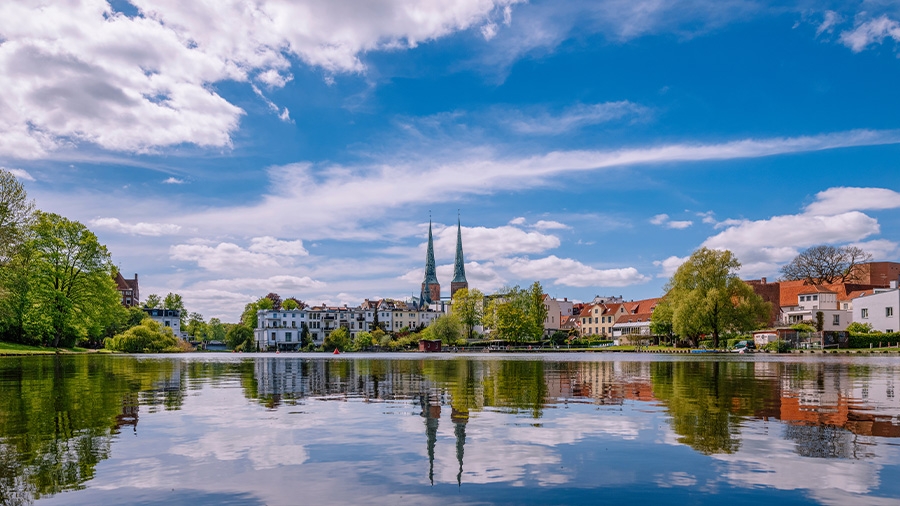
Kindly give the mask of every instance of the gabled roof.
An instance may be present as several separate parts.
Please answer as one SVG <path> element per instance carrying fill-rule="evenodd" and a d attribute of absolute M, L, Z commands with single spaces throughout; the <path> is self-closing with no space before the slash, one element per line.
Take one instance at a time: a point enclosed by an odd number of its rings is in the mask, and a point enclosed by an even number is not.
<path fill-rule="evenodd" d="M 820 293 L 822 292 L 810 291 L 814 286 L 819 286 L 827 292 L 836 293 L 838 301 L 848 301 L 854 298 L 851 293 L 862 291 L 869 291 L 877 286 L 871 285 L 851 283 L 841 283 L 818 285 L 809 285 L 800 279 L 799 281 L 783 281 L 779 283 L 779 305 L 782 307 L 788 307 L 797 305 L 799 295 L 809 293 Z"/>

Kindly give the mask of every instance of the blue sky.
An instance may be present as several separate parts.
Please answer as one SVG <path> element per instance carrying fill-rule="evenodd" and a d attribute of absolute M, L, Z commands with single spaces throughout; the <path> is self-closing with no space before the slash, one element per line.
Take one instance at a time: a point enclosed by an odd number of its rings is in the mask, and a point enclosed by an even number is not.
<path fill-rule="evenodd" d="M 188 309 L 234 322 L 244 304 L 271 291 L 313 303 L 356 304 L 365 298 L 404 298 L 419 292 L 429 212 L 435 223 L 439 281 L 450 288 L 457 212 L 461 215 L 469 284 L 485 291 L 540 280 L 549 294 L 583 301 L 601 293 L 634 299 L 659 296 L 666 280 L 683 259 L 700 246 L 732 249 L 743 263 L 744 278 L 777 277 L 779 268 L 807 246 L 859 244 L 880 260 L 900 261 L 900 178 L 896 175 L 900 149 L 900 8 L 893 2 L 618 1 L 520 2 L 509 0 L 286 2 L 85 1 L 41 7 L 28 1 L 0 5 L 0 165 L 18 175 L 39 207 L 83 222 L 99 235 L 124 273 L 140 273 L 142 295 L 174 291 L 184 295 Z"/>

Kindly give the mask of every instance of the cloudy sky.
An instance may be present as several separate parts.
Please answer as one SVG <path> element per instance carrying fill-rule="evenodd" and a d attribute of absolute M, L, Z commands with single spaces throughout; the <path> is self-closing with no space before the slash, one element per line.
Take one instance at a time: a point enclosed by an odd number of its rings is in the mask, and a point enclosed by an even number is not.
<path fill-rule="evenodd" d="M 891 0 L 774 2 L 733 0 L 617 0 L 572 2 L 497 0 L 412 1 L 69 0 L 0 2 L 0 165 L 18 176 L 40 208 L 80 220 L 97 233 L 125 274 L 140 273 L 141 294 L 180 292 L 190 310 L 234 322 L 245 303 L 271 291 L 313 302 L 358 304 L 363 298 L 408 297 L 420 289 L 429 214 L 434 221 L 440 282 L 450 288 L 457 214 L 462 218 L 469 284 L 485 291 L 540 280 L 551 295 L 581 300 L 600 294 L 653 298 L 681 260 L 700 246 L 732 249 L 743 263 L 743 277 L 774 276 L 801 249 L 820 243 L 861 245 L 880 260 L 900 260 L 900 93 L 900 7 Z"/>

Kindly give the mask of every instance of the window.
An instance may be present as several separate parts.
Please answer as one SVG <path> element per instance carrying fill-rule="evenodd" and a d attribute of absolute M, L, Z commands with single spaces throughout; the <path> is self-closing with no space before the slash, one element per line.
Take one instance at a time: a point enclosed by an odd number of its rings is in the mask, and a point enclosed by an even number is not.
<path fill-rule="evenodd" d="M 166 320 L 165 319 L 164 324 L 166 327 L 170 327 L 171 326 L 170 321 Z"/>
<path fill-rule="evenodd" d="M 840 315 L 838 314 L 834 314 L 833 317 L 833 326 L 839 326 L 840 324 Z"/>
<path fill-rule="evenodd" d="M 292 333 L 290 332 L 286 332 L 285 335 L 285 341 L 287 342 L 291 342 L 292 340 Z"/>
<path fill-rule="evenodd" d="M 868 317 L 868 310 L 867 308 L 863 308 L 860 310 L 861 318 L 863 319 L 867 319 Z"/>
<path fill-rule="evenodd" d="M 885 310 L 885 316 L 888 317 L 892 317 L 893 315 L 893 307 L 886 307 Z"/>
<path fill-rule="evenodd" d="M 817 301 L 818 300 L 818 296 L 817 295 L 813 295 L 812 298 L 813 301 Z"/>
<path fill-rule="evenodd" d="M 278 335 L 274 332 L 272 332 L 271 335 L 271 339 L 272 341 L 276 341 L 276 335 Z"/>

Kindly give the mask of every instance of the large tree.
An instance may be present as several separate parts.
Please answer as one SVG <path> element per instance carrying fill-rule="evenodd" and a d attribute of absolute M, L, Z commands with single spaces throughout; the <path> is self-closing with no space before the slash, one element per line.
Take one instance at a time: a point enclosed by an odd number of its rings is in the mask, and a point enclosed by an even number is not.
<path fill-rule="evenodd" d="M 23 243 L 33 217 L 34 209 L 33 202 L 29 201 L 23 185 L 8 171 L 0 167 L 0 267 L 5 265 L 17 247 Z"/>
<path fill-rule="evenodd" d="M 62 343 L 73 345 L 80 338 L 89 338 L 102 334 L 110 315 L 120 305 L 121 299 L 111 275 L 114 269 L 107 248 L 100 244 L 96 236 L 80 223 L 51 213 L 38 212 L 32 233 L 33 247 L 36 255 L 33 265 L 32 291 L 34 295 L 29 322 L 33 329 L 47 337 L 47 343 L 55 347 Z"/>
<path fill-rule="evenodd" d="M 186 311 L 182 296 L 180 294 L 169 292 L 162 301 L 163 309 L 176 310 L 180 311 L 180 325 L 184 327 L 186 319 L 188 315 Z"/>
<path fill-rule="evenodd" d="M 431 322 L 422 334 L 426 339 L 440 340 L 444 344 L 448 345 L 455 344 L 459 339 L 462 334 L 461 325 L 458 318 L 450 314 L 445 314 Z"/>
<path fill-rule="evenodd" d="M 467 339 L 472 340 L 474 332 L 474 327 L 482 323 L 482 319 L 484 311 L 484 294 L 477 289 L 472 289 L 462 288 L 453 294 L 452 301 L 452 313 L 464 327 Z"/>
<path fill-rule="evenodd" d="M 782 280 L 803 280 L 810 284 L 826 284 L 859 281 L 860 277 L 860 265 L 872 260 L 872 255 L 855 246 L 848 246 L 836 247 L 828 245 L 817 245 L 803 251 L 789 263 L 781 268 Z"/>
<path fill-rule="evenodd" d="M 158 308 L 162 307 L 162 299 L 156 294 L 150 294 L 145 300 L 144 307 L 152 309 Z"/>
<path fill-rule="evenodd" d="M 688 260 L 680 266 L 666 286 L 666 296 L 656 307 L 652 319 L 654 326 L 666 325 L 666 319 L 670 318 L 674 333 L 693 342 L 701 335 L 711 336 L 714 347 L 718 347 L 720 334 L 726 331 L 746 332 L 767 321 L 769 308 L 767 303 L 736 275 L 741 263 L 730 251 L 721 251 L 702 248 L 692 254 Z"/>
<path fill-rule="evenodd" d="M 492 330 L 494 338 L 516 342 L 527 339 L 538 340 L 542 338 L 544 321 L 547 315 L 547 309 L 543 303 L 543 291 L 540 282 L 534 282 L 529 289 L 522 290 L 519 286 L 503 289 L 492 297 L 484 311 L 483 320 L 484 324 Z"/>

